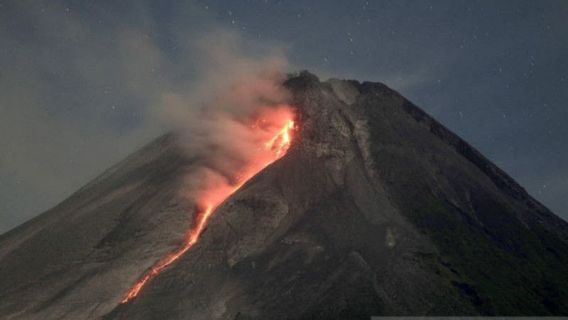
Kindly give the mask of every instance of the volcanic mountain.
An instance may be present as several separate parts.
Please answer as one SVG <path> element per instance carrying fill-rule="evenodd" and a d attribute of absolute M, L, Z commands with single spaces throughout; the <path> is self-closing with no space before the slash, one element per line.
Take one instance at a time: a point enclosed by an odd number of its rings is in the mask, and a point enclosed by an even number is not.
<path fill-rule="evenodd" d="M 196 225 L 196 207 L 179 193 L 183 177 L 195 160 L 182 151 L 178 135 L 164 135 L 102 174 L 57 206 L 0 237 L 0 314 L 3 319 L 367 319 L 374 315 L 568 315 L 568 224 L 527 194 L 524 189 L 472 147 L 393 90 L 380 83 L 334 80 L 323 82 L 306 71 L 288 78 L 283 85 L 290 93 L 290 104 L 296 108 L 296 131 L 287 153 L 255 175 L 214 209 L 195 244 L 151 278 L 131 300 L 124 295 L 163 258 L 182 247 L 188 230 Z"/>

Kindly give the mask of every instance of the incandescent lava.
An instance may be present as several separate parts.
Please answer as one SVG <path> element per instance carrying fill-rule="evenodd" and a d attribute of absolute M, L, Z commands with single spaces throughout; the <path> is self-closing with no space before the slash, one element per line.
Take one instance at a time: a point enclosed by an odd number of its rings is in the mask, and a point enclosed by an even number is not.
<path fill-rule="evenodd" d="M 161 259 L 148 269 L 138 281 L 128 289 L 121 301 L 122 305 L 137 297 L 145 285 L 178 259 L 192 247 L 196 244 L 214 210 L 226 199 L 246 183 L 251 178 L 263 169 L 286 154 L 291 144 L 296 127 L 290 107 L 277 109 L 275 112 L 265 111 L 250 127 L 253 132 L 260 137 L 257 152 L 252 153 L 246 164 L 239 172 L 235 173 L 234 183 L 228 185 L 212 183 L 199 192 L 196 203 L 199 208 L 203 208 L 197 212 L 193 225 L 188 232 L 181 246 Z"/>

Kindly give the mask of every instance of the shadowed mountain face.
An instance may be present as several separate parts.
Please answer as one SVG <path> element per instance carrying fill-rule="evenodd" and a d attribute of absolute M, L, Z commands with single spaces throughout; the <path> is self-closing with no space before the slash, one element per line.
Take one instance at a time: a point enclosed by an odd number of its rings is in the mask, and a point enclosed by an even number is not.
<path fill-rule="evenodd" d="M 284 83 L 291 93 L 301 129 L 287 154 L 257 175 L 217 208 L 198 244 L 145 286 L 138 297 L 127 304 L 119 304 L 124 292 L 157 260 L 178 246 L 191 223 L 194 208 L 179 194 L 182 176 L 192 169 L 192 161 L 180 150 L 175 135 L 164 136 L 120 163 L 55 208 L 0 237 L 0 314 L 8 318 L 35 319 L 87 318 L 136 319 L 367 319 L 373 315 L 568 315 L 568 225 L 529 196 L 519 185 L 467 144 L 408 101 L 382 84 L 332 80 L 323 83 L 306 71 Z"/>

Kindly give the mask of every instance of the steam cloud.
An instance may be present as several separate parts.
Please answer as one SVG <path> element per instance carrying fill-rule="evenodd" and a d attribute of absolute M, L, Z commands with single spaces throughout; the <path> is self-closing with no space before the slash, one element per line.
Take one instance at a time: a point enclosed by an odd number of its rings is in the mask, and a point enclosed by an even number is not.
<path fill-rule="evenodd" d="M 282 71 L 288 63 L 280 51 L 272 50 L 265 57 L 248 57 L 240 50 L 238 34 L 216 31 L 203 37 L 196 47 L 204 58 L 205 67 L 194 88 L 184 92 L 172 92 L 163 94 L 161 100 L 166 116 L 171 120 L 179 135 L 186 152 L 191 156 L 199 159 L 187 177 L 186 193 L 201 208 L 210 205 L 216 206 L 240 184 L 275 159 L 274 150 L 265 149 L 264 144 L 287 124 L 285 123 L 294 117 L 292 109 L 287 103 L 288 97 L 281 84 L 284 80 Z"/>
<path fill-rule="evenodd" d="M 81 4 L 63 4 L 50 1 L 16 2 L 7 3 L 0 12 L 0 48 L 10 48 L 0 52 L 0 112 L 0 121 L 0 234 L 56 204 L 105 169 L 157 136 L 174 128 L 192 139 L 185 139 L 187 152 L 192 154 L 201 153 L 208 164 L 199 171 L 201 175 L 211 175 L 223 180 L 236 178 L 227 173 L 240 166 L 254 143 L 254 138 L 244 124 L 264 107 L 270 109 L 286 100 L 286 94 L 276 85 L 280 80 L 279 70 L 287 67 L 283 52 L 272 44 L 262 43 L 219 27 L 219 23 L 199 2 L 191 1 L 175 4 L 167 24 L 159 24 L 148 2 L 138 2 L 128 5 L 111 2 L 89 4 L 87 8 Z M 196 178 L 189 177 L 187 185 L 195 185 Z"/>

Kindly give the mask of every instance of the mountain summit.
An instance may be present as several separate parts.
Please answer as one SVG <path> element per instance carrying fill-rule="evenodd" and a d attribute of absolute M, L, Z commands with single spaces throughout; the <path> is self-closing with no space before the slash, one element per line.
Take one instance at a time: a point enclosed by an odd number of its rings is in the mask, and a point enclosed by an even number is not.
<path fill-rule="evenodd" d="M 337 80 L 322 81 L 306 71 L 287 79 L 283 85 L 290 93 L 290 104 L 296 108 L 297 133 L 286 154 L 251 178 L 215 209 L 196 244 L 148 282 L 135 298 L 124 302 L 124 295 L 156 262 L 182 246 L 186 232 L 194 224 L 195 206 L 180 193 L 184 174 L 192 170 L 195 159 L 181 150 L 179 137 L 171 133 L 159 138 L 110 169 L 52 209 L 0 237 L 0 316 L 11 319 L 367 319 L 374 315 L 568 315 L 568 225 L 531 197 L 524 189 L 472 147 L 392 89 L 378 83 Z"/>

